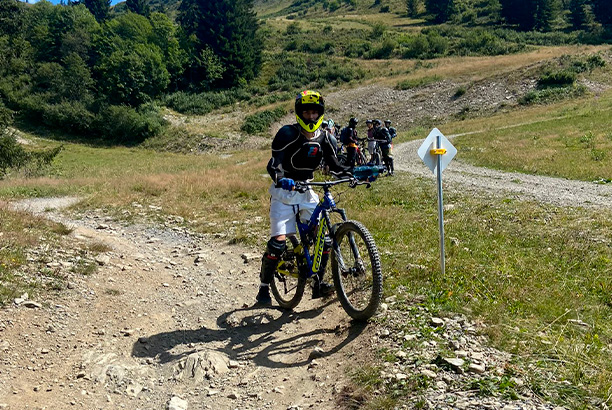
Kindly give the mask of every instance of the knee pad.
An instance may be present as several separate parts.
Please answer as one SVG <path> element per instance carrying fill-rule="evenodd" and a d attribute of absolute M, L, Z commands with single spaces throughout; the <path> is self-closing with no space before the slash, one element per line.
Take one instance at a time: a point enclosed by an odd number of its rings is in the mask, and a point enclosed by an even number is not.
<path fill-rule="evenodd" d="M 272 238 L 268 241 L 267 246 L 267 253 L 270 258 L 274 259 L 278 259 L 283 253 L 286 249 L 286 242 L 284 241 L 280 241 L 275 238 Z"/>

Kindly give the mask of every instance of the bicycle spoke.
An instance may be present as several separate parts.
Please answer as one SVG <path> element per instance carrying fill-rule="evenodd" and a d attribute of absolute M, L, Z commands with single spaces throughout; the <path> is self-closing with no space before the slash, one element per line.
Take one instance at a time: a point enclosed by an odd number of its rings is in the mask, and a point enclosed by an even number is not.
<path fill-rule="evenodd" d="M 382 275 L 380 267 L 380 259 L 376 247 L 370 234 L 359 222 L 350 221 L 341 225 L 336 234 L 336 244 L 332 258 L 332 267 L 339 298 L 346 311 L 354 318 L 364 320 L 372 316 L 376 310 L 382 297 Z"/>

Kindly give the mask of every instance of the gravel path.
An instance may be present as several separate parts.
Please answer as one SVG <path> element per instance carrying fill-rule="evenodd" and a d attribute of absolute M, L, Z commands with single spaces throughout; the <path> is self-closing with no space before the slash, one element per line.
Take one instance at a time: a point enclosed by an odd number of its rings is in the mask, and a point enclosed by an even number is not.
<path fill-rule="evenodd" d="M 522 200 L 534 200 L 559 206 L 586 207 L 612 207 L 612 184 L 598 184 L 591 182 L 576 181 L 559 178 L 493 170 L 486 168 L 473 166 L 462 162 L 457 155 L 443 172 L 443 181 L 446 187 L 463 190 L 468 189 L 476 192 L 491 191 Z M 417 151 L 423 141 L 419 140 L 400 144 L 394 147 L 395 169 L 435 180 L 435 176 L 417 155 Z M 454 136 L 447 136 L 451 141 Z"/>

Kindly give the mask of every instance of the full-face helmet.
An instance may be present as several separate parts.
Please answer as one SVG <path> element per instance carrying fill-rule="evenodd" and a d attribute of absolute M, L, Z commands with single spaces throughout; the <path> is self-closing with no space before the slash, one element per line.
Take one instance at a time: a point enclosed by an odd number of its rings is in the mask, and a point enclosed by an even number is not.
<path fill-rule="evenodd" d="M 370 119 L 369 119 L 365 121 L 366 125 L 371 124 L 373 124 L 373 121 Z"/>
<path fill-rule="evenodd" d="M 380 119 L 376 119 L 372 122 L 374 122 L 374 126 L 376 127 L 380 127 L 382 125 L 382 121 Z"/>
<path fill-rule="evenodd" d="M 384 119 L 384 123 L 386 127 L 390 126 L 391 124 L 391 120 L 386 119 L 385 121 Z"/>
<path fill-rule="evenodd" d="M 354 117 L 353 117 L 349 119 L 349 127 L 353 128 L 356 127 L 357 123 L 358 123 L 358 119 Z"/>
<path fill-rule="evenodd" d="M 314 132 L 320 127 L 323 121 L 325 106 L 324 98 L 316 91 L 306 90 L 297 95 L 295 102 L 295 113 L 298 124 L 307 132 Z M 319 111 L 319 117 L 314 121 L 304 118 L 303 113 L 306 110 L 311 110 L 311 109 Z"/>

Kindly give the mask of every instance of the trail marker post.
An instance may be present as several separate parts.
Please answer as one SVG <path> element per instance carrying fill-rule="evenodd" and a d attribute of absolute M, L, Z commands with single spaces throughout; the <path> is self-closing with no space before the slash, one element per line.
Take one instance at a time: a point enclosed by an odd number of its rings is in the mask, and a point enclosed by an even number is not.
<path fill-rule="evenodd" d="M 447 166 L 457 153 L 457 150 L 443 134 L 435 127 L 422 144 L 418 150 L 418 155 L 437 177 L 438 206 L 438 210 L 440 237 L 440 257 L 441 271 L 444 276 L 445 273 L 445 251 L 443 205 L 442 176 L 442 172 Z"/>

